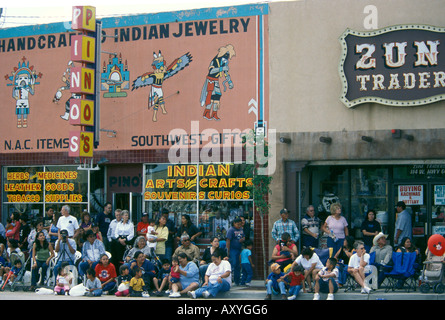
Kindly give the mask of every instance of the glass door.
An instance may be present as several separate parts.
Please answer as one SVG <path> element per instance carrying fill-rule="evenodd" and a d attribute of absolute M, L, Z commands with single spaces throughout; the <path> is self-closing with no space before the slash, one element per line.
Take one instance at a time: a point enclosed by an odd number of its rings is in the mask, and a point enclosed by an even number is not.
<path fill-rule="evenodd" d="M 444 215 L 445 207 L 445 183 L 442 184 L 431 184 L 432 203 L 431 208 L 432 215 L 431 216 L 431 230 L 430 234 L 440 234 L 445 237 L 445 213 Z"/>
<path fill-rule="evenodd" d="M 140 220 L 142 212 L 142 194 L 138 193 L 131 192 L 129 193 L 113 193 L 112 203 L 114 209 L 128 210 L 130 214 L 130 220 L 134 223 L 135 227 Z"/>
<path fill-rule="evenodd" d="M 394 221 L 394 230 L 398 215 L 396 208 L 397 201 L 403 201 L 406 205 L 406 210 L 411 214 L 412 230 L 412 242 L 419 249 L 422 254 L 425 252 L 427 241 L 430 232 L 429 229 L 431 213 L 430 211 L 431 205 L 428 183 L 421 183 L 417 184 L 409 183 L 394 184 L 394 208 L 395 212 Z M 391 236 L 391 240 L 394 240 L 394 232 Z"/>

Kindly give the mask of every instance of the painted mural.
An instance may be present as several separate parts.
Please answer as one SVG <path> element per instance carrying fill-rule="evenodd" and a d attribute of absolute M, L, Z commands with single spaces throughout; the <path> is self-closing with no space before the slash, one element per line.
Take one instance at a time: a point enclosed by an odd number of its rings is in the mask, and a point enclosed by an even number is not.
<path fill-rule="evenodd" d="M 104 52 L 96 65 L 100 70 L 99 84 L 100 106 L 100 126 L 102 130 L 98 150 L 132 150 L 152 148 L 168 148 L 174 145 L 189 147 L 204 147 L 208 142 L 240 144 L 242 132 L 267 125 L 268 116 L 268 64 L 267 5 L 245 5 L 236 7 L 205 9 L 102 19 L 103 38 L 101 45 Z M 0 122 L 2 133 L 0 140 L 0 153 L 68 151 L 70 100 L 78 97 L 70 92 L 70 71 L 77 63 L 70 61 L 71 37 L 77 33 L 67 28 L 68 22 L 49 25 L 13 28 L 0 30 L 0 70 L 5 76 L 0 89 L 2 115 Z M 117 132 L 112 136 L 107 135 L 107 131 Z"/>

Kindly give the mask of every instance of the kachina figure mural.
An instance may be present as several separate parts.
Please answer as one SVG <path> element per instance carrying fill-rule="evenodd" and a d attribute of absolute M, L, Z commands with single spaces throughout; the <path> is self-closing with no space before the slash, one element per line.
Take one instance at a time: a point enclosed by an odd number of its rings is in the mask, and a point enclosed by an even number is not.
<path fill-rule="evenodd" d="M 25 56 L 22 59 L 22 63 L 18 62 L 18 67 L 14 67 L 11 75 L 6 75 L 4 79 L 12 81 L 6 86 L 13 86 L 12 96 L 16 101 L 16 108 L 15 113 L 17 116 L 17 128 L 27 128 L 30 111 L 29 94 L 34 95 L 35 91 L 35 86 L 41 83 L 36 82 L 37 78 L 41 78 L 43 74 L 34 70 L 34 66 L 30 66 Z"/>
<path fill-rule="evenodd" d="M 80 99 L 82 95 L 75 94 L 70 92 L 71 68 L 74 67 L 74 63 L 72 61 L 68 61 L 68 66 L 66 70 L 63 74 L 62 77 L 62 81 L 66 84 L 58 89 L 53 99 L 53 103 L 58 103 L 62 97 L 63 93 L 63 91 L 68 91 L 71 95 L 67 100 L 65 103 L 65 113 L 59 117 L 63 118 L 62 119 L 67 121 L 69 120 L 70 110 L 70 100 L 73 99 Z"/>
<path fill-rule="evenodd" d="M 167 67 L 161 51 L 157 54 L 153 53 L 154 59 L 152 65 L 154 71 L 145 73 L 134 80 L 132 91 L 146 86 L 151 86 L 148 103 L 148 109 L 153 108 L 153 116 L 152 121 L 157 122 L 157 112 L 160 106 L 163 114 L 167 114 L 162 87 L 165 80 L 171 77 L 189 65 L 192 60 L 191 54 L 187 53 L 176 59 Z"/>
<path fill-rule="evenodd" d="M 201 92 L 200 102 L 202 107 L 205 107 L 203 115 L 204 119 L 209 120 L 215 120 L 217 121 L 222 120 L 218 117 L 217 113 L 220 108 L 220 101 L 222 94 L 219 79 L 224 76 L 222 84 L 224 88 L 224 93 L 227 89 L 226 84 L 227 82 L 229 89 L 233 89 L 234 86 L 229 73 L 229 62 L 235 55 L 235 51 L 233 45 L 229 44 L 219 48 L 217 54 L 210 63 L 209 70 Z"/>

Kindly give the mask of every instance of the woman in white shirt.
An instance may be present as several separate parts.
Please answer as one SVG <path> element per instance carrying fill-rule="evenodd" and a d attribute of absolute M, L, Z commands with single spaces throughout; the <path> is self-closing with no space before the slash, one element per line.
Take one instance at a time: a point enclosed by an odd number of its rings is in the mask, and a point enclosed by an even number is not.
<path fill-rule="evenodd" d="M 304 274 L 305 280 L 308 284 L 308 292 L 312 292 L 312 281 L 318 273 L 324 266 L 316 253 L 310 248 L 306 247 L 302 251 L 301 255 L 297 257 L 297 259 L 292 263 L 291 270 L 296 265 L 301 265 L 305 270 Z"/>
<path fill-rule="evenodd" d="M 126 246 L 133 240 L 135 234 L 134 232 L 135 230 L 134 225 L 129 219 L 129 210 L 122 210 L 122 219 L 118 222 L 114 231 L 114 235 L 116 240 L 114 240 L 112 244 L 113 248 L 112 258 L 112 262 L 115 266 L 119 266 L 121 261 L 123 260 L 123 256 L 126 250 Z"/>

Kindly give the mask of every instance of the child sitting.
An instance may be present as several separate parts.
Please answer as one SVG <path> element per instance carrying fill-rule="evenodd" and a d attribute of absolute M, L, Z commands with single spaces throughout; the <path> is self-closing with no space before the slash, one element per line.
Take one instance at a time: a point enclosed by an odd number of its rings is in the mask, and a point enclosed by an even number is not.
<path fill-rule="evenodd" d="M 57 277 L 56 278 L 56 285 L 54 289 L 54 293 L 60 295 L 67 295 L 69 294 L 70 286 L 72 282 L 72 273 L 71 276 L 69 270 L 67 270 L 65 262 L 61 264 L 63 265 L 59 268 Z"/>
<path fill-rule="evenodd" d="M 289 295 L 288 300 L 295 300 L 297 297 L 301 289 L 303 289 L 303 292 L 306 292 L 305 286 L 304 275 L 304 268 L 300 265 L 295 265 L 290 273 L 288 273 L 287 278 L 290 282 L 289 287 Z"/>
<path fill-rule="evenodd" d="M 116 294 L 115 292 L 115 296 L 128 296 L 130 293 L 130 289 L 129 291 L 130 285 L 131 277 L 129 273 L 129 269 L 127 265 L 126 266 L 125 264 L 120 266 L 119 271 L 120 275 L 117 278 L 117 282 L 118 288 Z"/>
<path fill-rule="evenodd" d="M 161 297 L 163 288 L 168 285 L 169 278 L 171 269 L 170 267 L 170 263 L 169 261 L 165 259 L 162 263 L 162 267 L 159 271 L 157 275 L 153 278 L 153 282 L 156 289 L 156 290 L 155 294 Z M 161 285 L 159 287 L 159 281 L 161 281 Z"/>
<path fill-rule="evenodd" d="M 180 281 L 179 265 L 179 261 L 177 257 L 173 257 L 172 260 L 172 265 L 169 278 L 169 289 L 165 292 L 168 294 L 172 292 L 171 290 L 172 288 L 172 284 L 177 283 Z"/>
<path fill-rule="evenodd" d="M 284 279 L 286 276 L 281 270 L 280 265 L 277 263 L 273 263 L 271 266 L 271 271 L 272 271 L 268 276 L 266 280 L 266 286 L 267 294 L 265 300 L 271 300 L 272 298 L 272 293 L 276 294 L 281 293 L 283 301 L 285 298 L 287 301 L 286 290 Z"/>
<path fill-rule="evenodd" d="M 336 267 L 337 261 L 335 258 L 329 258 L 326 263 L 326 267 L 325 267 L 319 271 L 315 279 L 315 287 L 314 300 L 319 300 L 320 297 L 319 292 L 328 293 L 327 300 L 334 300 L 334 294 L 338 289 L 338 279 L 339 271 Z"/>
<path fill-rule="evenodd" d="M 102 295 L 102 287 L 101 282 L 96 276 L 95 270 L 93 268 L 89 268 L 86 273 L 87 277 L 86 287 L 89 291 L 84 294 L 87 296 L 92 296 L 96 297 Z"/>
<path fill-rule="evenodd" d="M 136 265 L 133 269 L 134 275 L 130 282 L 130 296 L 133 297 L 151 297 L 145 289 L 145 283 L 143 279 L 142 278 L 142 269 L 137 266 Z"/>

